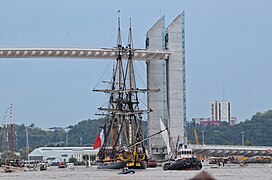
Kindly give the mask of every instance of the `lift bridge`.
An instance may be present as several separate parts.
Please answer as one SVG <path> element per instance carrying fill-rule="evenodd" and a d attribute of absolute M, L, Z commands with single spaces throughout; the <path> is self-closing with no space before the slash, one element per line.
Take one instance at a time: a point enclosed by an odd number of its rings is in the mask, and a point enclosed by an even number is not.
<path fill-rule="evenodd" d="M 159 130 L 160 130 L 159 119 L 162 118 L 166 126 L 171 133 L 172 142 L 177 142 L 178 137 L 184 138 L 184 131 L 186 119 L 186 95 L 185 60 L 185 13 L 181 12 L 166 28 L 165 21 L 165 16 L 161 17 L 147 32 L 145 41 L 146 45 L 146 49 L 133 49 L 133 60 L 146 61 L 147 85 L 149 89 L 160 89 L 160 91 L 156 93 L 147 93 L 147 106 L 154 111 L 148 115 L 148 123 L 152 128 L 148 128 L 148 135 L 153 134 Z M 115 60 L 116 56 L 117 48 L 99 48 L 95 49 L 71 48 L 0 48 L 0 58 L 21 58 L 25 59 L 30 58 L 45 58 L 50 59 L 55 58 L 60 60 L 71 59 L 75 59 L 75 61 L 80 61 L 81 59 L 90 60 L 96 59 L 105 60 Z M 271 146 L 267 149 L 261 147 L 254 149 L 251 147 L 244 147 L 212 146 L 199 146 L 191 146 L 196 152 L 213 153 L 214 151 L 218 153 L 233 153 L 237 152 L 241 153 L 246 152 L 254 154 L 256 151 L 263 153 L 269 149 L 272 149 Z M 149 147 L 150 155 L 156 159 L 161 159 L 167 151 L 161 135 L 157 135 L 149 139 Z"/>

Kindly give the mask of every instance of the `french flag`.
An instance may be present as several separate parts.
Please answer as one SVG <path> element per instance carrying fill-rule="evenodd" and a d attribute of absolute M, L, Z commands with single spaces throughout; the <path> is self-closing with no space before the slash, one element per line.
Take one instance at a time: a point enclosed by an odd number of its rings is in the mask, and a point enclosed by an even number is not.
<path fill-rule="evenodd" d="M 96 149 L 100 147 L 101 147 L 104 142 L 104 129 L 102 129 L 102 130 L 98 136 L 97 135 L 96 140 L 94 144 L 94 149 Z"/>

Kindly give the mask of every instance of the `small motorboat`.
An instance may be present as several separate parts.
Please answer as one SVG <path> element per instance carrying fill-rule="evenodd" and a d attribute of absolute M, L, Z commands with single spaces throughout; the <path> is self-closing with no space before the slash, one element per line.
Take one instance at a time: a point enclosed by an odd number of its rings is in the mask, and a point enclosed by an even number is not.
<path fill-rule="evenodd" d="M 67 163 L 67 168 L 73 170 L 75 169 L 74 163 Z"/>
<path fill-rule="evenodd" d="M 12 171 L 12 169 L 8 166 L 7 165 L 4 169 L 4 172 L 11 173 Z"/>
<path fill-rule="evenodd" d="M 58 164 L 58 168 L 66 168 L 66 164 L 63 162 L 59 162 Z"/>
<path fill-rule="evenodd" d="M 147 168 L 153 168 L 157 167 L 158 164 L 156 160 L 150 158 L 150 159 L 147 160 Z"/>
<path fill-rule="evenodd" d="M 119 174 L 130 174 L 130 173 L 134 174 L 135 172 L 135 170 L 133 169 L 123 169 L 123 171 L 118 173 Z"/>
<path fill-rule="evenodd" d="M 44 171 L 47 170 L 47 165 L 44 163 L 40 163 L 40 171 Z"/>

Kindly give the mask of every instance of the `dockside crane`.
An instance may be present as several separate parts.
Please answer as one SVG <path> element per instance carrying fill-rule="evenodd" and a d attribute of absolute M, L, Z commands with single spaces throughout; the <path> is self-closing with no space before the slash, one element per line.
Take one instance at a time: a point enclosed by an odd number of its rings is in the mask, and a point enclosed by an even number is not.
<path fill-rule="evenodd" d="M 196 128 L 194 128 L 194 132 L 195 140 L 196 145 L 199 145 L 199 142 L 197 133 Z M 204 161 L 205 158 L 204 157 L 202 153 L 198 155 L 200 160 L 203 161 Z"/>
<path fill-rule="evenodd" d="M 199 142 L 196 130 L 196 128 L 194 128 L 194 130 L 195 142 L 198 146 L 199 144 Z"/>

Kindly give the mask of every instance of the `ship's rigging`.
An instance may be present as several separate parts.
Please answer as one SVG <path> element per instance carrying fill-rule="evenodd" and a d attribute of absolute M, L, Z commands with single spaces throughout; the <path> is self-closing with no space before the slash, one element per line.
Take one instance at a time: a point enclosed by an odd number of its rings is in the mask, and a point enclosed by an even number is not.
<path fill-rule="evenodd" d="M 6 110 L 3 117 L 3 128 L 0 128 L 0 132 L 1 138 L 0 146 L 2 143 L 2 137 L 4 134 L 5 150 L 5 161 L 7 162 L 11 160 L 9 159 L 15 159 L 15 126 L 13 120 L 13 105 L 11 104 Z M 10 142 L 9 137 L 11 134 L 11 148 L 10 146 Z M 11 157 L 9 157 L 9 153 L 11 150 Z M 11 133 L 10 131 L 9 129 L 11 129 Z M 9 112 L 9 117 L 8 115 Z M 11 122 L 8 122 L 9 121 Z"/>
<path fill-rule="evenodd" d="M 110 83 L 111 89 L 99 90 L 95 89 L 92 91 L 108 93 L 109 95 L 109 102 L 108 107 L 101 107 L 97 109 L 102 112 L 98 115 L 105 115 L 108 119 L 104 127 L 105 137 L 104 143 L 102 145 L 98 154 L 98 161 L 105 163 L 108 162 L 122 161 L 128 166 L 128 162 L 134 167 L 146 159 L 146 150 L 143 141 L 143 136 L 141 128 L 141 124 L 144 113 L 148 113 L 152 111 L 151 109 L 140 109 L 139 104 L 139 98 L 138 93 L 143 93 L 151 91 L 158 91 L 160 90 L 141 89 L 137 88 L 135 77 L 133 57 L 134 53 L 132 36 L 131 21 L 130 22 L 128 45 L 124 47 L 121 40 L 120 17 L 118 17 L 118 31 L 116 53 L 116 62 L 114 70 L 113 68 L 112 78 Z M 125 158 L 127 162 L 124 162 Z"/>

